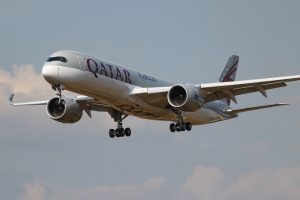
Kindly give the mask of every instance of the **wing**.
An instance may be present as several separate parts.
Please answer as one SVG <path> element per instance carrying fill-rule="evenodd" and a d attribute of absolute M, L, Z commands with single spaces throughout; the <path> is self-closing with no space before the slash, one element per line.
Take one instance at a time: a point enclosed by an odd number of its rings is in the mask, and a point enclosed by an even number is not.
<path fill-rule="evenodd" d="M 260 92 L 263 96 L 267 97 L 266 91 L 272 89 L 283 87 L 287 86 L 286 82 L 296 81 L 300 80 L 300 75 L 296 75 L 294 76 L 276 77 L 272 78 L 258 79 L 238 81 L 226 82 L 208 83 L 197 85 L 195 85 L 204 98 L 204 102 L 207 103 L 212 101 L 219 100 L 226 98 L 230 98 L 237 103 L 236 96 L 244 94 L 256 92 Z M 145 101 L 153 105 L 161 107 L 166 107 L 169 105 L 167 99 L 167 94 L 172 86 L 165 87 L 152 87 L 148 88 L 136 87 L 131 91 L 130 95 L 135 95 L 139 97 Z"/>
<path fill-rule="evenodd" d="M 229 98 L 236 102 L 235 96 L 255 92 L 260 92 L 263 96 L 267 97 L 266 90 L 287 86 L 285 82 L 288 82 L 300 80 L 300 75 L 296 75 L 294 76 L 290 76 L 280 77 L 261 79 L 246 80 L 242 81 L 224 82 L 202 84 L 198 86 L 204 96 L 205 103 L 226 98 Z"/>
<path fill-rule="evenodd" d="M 224 110 L 225 113 L 230 114 L 236 114 L 244 112 L 253 111 L 263 109 L 275 107 L 289 105 L 289 104 L 282 103 L 278 103 L 276 104 L 272 104 L 260 106 L 250 107 L 238 109 L 231 110 L 233 109 L 228 110 Z"/>
<path fill-rule="evenodd" d="M 169 105 L 167 98 L 167 92 L 170 90 L 171 86 L 163 87 L 156 87 L 144 88 L 136 86 L 130 93 L 129 95 L 136 96 L 140 98 L 144 101 L 154 106 L 160 107 L 163 108 L 168 107 Z"/>
<path fill-rule="evenodd" d="M 104 112 L 108 112 L 110 115 L 111 113 L 113 108 L 107 103 L 103 101 L 97 99 L 97 100 L 91 97 L 85 96 L 77 96 L 76 99 L 76 101 L 84 111 L 85 111 L 87 115 L 91 118 L 91 111 Z"/>
<path fill-rule="evenodd" d="M 46 105 L 48 102 L 48 100 L 42 101 L 26 102 L 20 103 L 13 103 L 14 94 L 11 94 L 8 99 L 8 104 L 14 106 L 20 106 L 35 105 Z"/>
<path fill-rule="evenodd" d="M 107 104 L 107 103 L 100 100 L 97 100 L 93 98 L 86 96 L 78 96 L 74 98 L 76 99 L 75 100 L 80 106 L 86 112 L 89 117 L 91 117 L 91 111 L 105 112 L 109 112 L 110 113 L 112 109 L 111 105 Z M 50 101 L 49 100 L 39 101 L 28 102 L 16 103 L 13 102 L 14 94 L 11 94 L 8 99 L 8 104 L 13 106 L 17 106 L 40 105 L 48 105 L 46 104 Z"/>

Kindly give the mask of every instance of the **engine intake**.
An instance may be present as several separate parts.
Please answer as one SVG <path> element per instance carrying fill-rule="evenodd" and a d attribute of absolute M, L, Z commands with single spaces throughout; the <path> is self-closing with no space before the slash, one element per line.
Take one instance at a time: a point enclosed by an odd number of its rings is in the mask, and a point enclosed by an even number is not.
<path fill-rule="evenodd" d="M 168 100 L 169 103 L 172 107 L 177 108 L 183 111 L 188 111 L 192 112 L 197 110 L 201 108 L 202 107 L 204 102 L 203 98 L 199 93 L 198 89 L 195 86 L 191 85 L 185 84 L 183 85 L 176 85 L 171 88 L 168 92 L 167 96 Z"/>
<path fill-rule="evenodd" d="M 55 97 L 50 100 L 47 105 L 47 113 L 51 119 L 64 123 L 74 123 L 80 120 L 83 114 L 83 111 L 79 104 L 72 98 L 66 97 L 62 98 L 60 102 L 58 97 Z"/>

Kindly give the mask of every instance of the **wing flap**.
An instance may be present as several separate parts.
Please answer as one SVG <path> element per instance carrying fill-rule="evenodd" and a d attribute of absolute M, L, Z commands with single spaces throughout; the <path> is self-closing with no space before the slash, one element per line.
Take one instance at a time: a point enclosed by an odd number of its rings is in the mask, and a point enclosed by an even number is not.
<path fill-rule="evenodd" d="M 166 87 L 154 87 L 144 88 L 140 87 L 136 86 L 138 87 L 133 88 L 131 92 L 130 91 L 130 95 L 136 95 L 153 94 L 164 93 L 168 92 L 171 87 L 170 86 Z"/>
<path fill-rule="evenodd" d="M 223 88 L 224 89 L 233 89 L 237 87 L 243 87 L 259 85 L 266 84 L 282 82 L 288 82 L 300 80 L 300 75 L 296 75 L 294 76 L 278 77 L 272 78 L 260 79 L 246 80 L 242 81 L 224 82 L 210 83 L 202 84 L 200 85 L 201 89 L 208 89 L 211 91 L 217 91 Z"/>
<path fill-rule="evenodd" d="M 236 96 L 244 94 L 256 92 L 260 92 L 263 96 L 267 97 L 266 90 L 268 90 L 283 87 L 287 86 L 285 82 L 278 82 L 276 83 L 272 83 L 259 85 L 243 87 L 238 87 L 234 89 L 231 89 L 233 95 Z M 208 91 L 205 95 L 205 102 L 208 102 L 220 99 L 227 98 L 228 96 L 224 90 L 218 90 L 220 91 L 212 92 Z"/>
<path fill-rule="evenodd" d="M 156 106 L 163 108 L 169 105 L 167 98 L 167 92 L 170 90 L 171 86 L 166 86 L 168 87 L 151 87 L 147 88 L 137 87 L 133 88 L 129 95 L 134 95 L 140 98 L 151 105 Z"/>
<path fill-rule="evenodd" d="M 91 115 L 90 111 L 93 110 L 91 111 L 105 112 L 110 110 L 111 109 L 111 105 L 101 100 L 92 98 L 93 97 L 83 96 L 77 96 L 76 98 L 76 102 L 85 110 L 88 115 L 88 116 L 92 116 Z"/>

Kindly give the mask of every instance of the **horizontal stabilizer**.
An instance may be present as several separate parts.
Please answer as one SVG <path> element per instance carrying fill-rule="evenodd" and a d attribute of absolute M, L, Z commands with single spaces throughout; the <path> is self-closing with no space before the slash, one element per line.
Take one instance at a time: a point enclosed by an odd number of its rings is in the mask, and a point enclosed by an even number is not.
<path fill-rule="evenodd" d="M 252 111 L 257 110 L 268 108 L 281 106 L 288 105 L 290 104 L 282 103 L 276 103 L 278 104 L 273 104 L 260 106 L 252 107 L 245 108 L 233 110 L 229 109 L 231 110 L 226 110 L 225 113 L 230 114 L 236 114 L 244 112 Z"/>

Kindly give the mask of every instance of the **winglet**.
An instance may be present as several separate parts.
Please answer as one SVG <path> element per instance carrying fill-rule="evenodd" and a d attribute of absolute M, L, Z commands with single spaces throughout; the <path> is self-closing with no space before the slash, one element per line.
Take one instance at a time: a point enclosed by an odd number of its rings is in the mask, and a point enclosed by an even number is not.
<path fill-rule="evenodd" d="M 14 105 L 13 101 L 14 95 L 15 94 L 11 94 L 8 99 L 8 104 L 10 105 Z"/>

